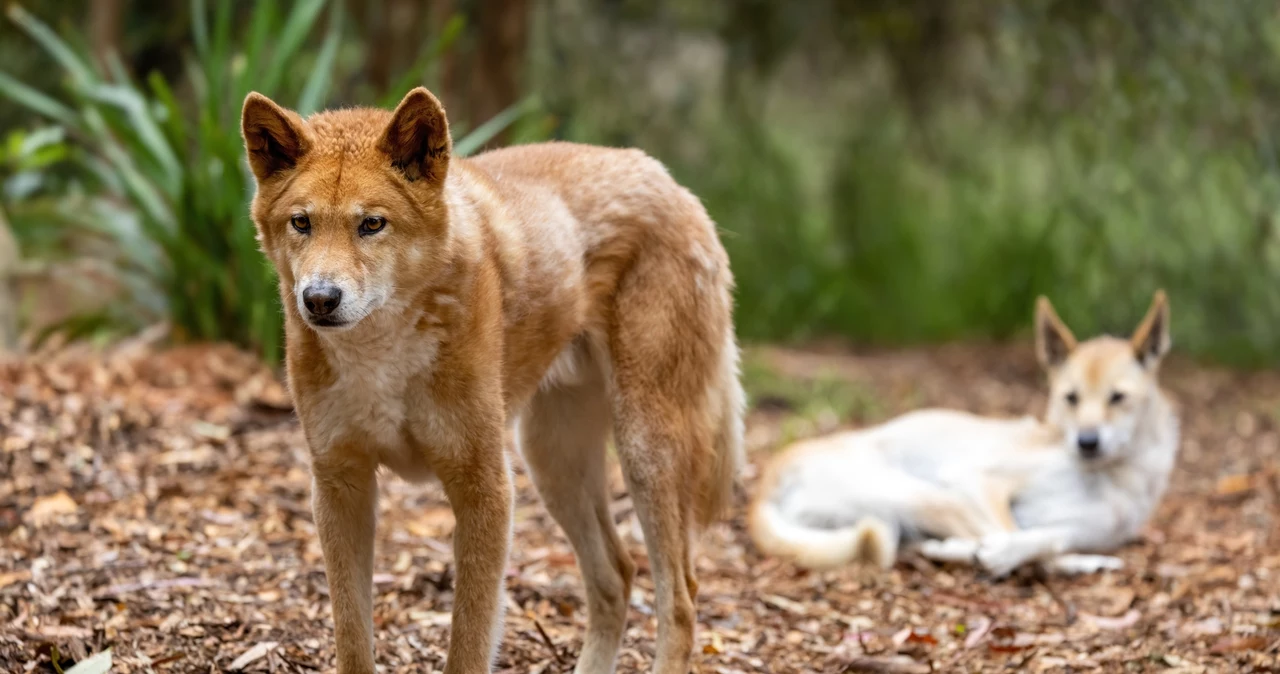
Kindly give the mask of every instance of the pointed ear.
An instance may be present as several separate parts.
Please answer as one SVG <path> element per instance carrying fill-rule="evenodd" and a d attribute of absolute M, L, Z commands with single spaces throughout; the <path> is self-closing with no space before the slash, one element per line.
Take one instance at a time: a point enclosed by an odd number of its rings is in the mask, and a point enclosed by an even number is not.
<path fill-rule="evenodd" d="M 1145 366 L 1156 364 L 1167 353 L 1171 346 L 1169 307 L 1166 293 L 1162 290 L 1157 290 L 1147 314 L 1131 337 L 1131 344 L 1137 359 Z"/>
<path fill-rule="evenodd" d="M 1035 324 L 1037 357 L 1042 366 L 1049 370 L 1062 364 L 1076 347 L 1078 341 L 1059 317 L 1046 297 L 1040 296 L 1037 301 Z"/>
<path fill-rule="evenodd" d="M 424 178 L 433 183 L 442 183 L 446 174 L 451 153 L 451 142 L 444 108 L 437 98 L 424 88 L 418 87 L 409 92 L 397 106 L 380 142 L 379 149 L 390 157 L 393 165 L 411 182 Z"/>
<path fill-rule="evenodd" d="M 262 182 L 282 171 L 293 168 L 311 146 L 301 119 L 297 114 L 281 107 L 266 97 L 256 92 L 250 92 L 246 98 L 242 110 L 241 124 L 243 137 L 250 166 L 258 181 Z"/>

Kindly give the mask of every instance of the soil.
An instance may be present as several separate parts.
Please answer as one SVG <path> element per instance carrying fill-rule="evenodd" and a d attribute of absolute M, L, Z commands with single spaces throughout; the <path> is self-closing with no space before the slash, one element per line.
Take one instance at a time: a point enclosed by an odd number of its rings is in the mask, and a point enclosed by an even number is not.
<path fill-rule="evenodd" d="M 700 537 L 697 672 L 1269 672 L 1280 671 L 1280 372 L 1233 373 L 1174 360 L 1161 375 L 1181 414 L 1184 440 L 1171 489 L 1141 540 L 1119 551 L 1126 568 L 1081 578 L 1048 577 L 1026 569 L 1003 581 L 907 556 L 889 573 L 858 567 L 814 574 L 760 555 L 746 535 L 742 514 L 761 462 L 786 439 L 872 422 L 925 404 L 1002 414 L 1037 413 L 1043 404 L 1042 381 L 1027 345 L 974 345 L 853 353 L 844 348 L 751 349 L 751 362 L 790 383 L 787 395 L 759 395 L 747 425 L 751 457 L 734 512 Z M 115 672 L 333 671 L 332 629 L 321 555 L 310 514 L 306 448 L 283 389 L 269 370 L 228 346 L 203 346 L 159 351 L 137 342 L 105 354 L 69 351 L 0 367 L 0 672 L 55 672 L 111 647 Z M 452 600 L 451 513 L 437 486 L 411 485 L 387 475 L 383 481 L 376 568 L 377 658 L 384 672 L 434 672 L 443 669 Z M 509 611 L 496 672 L 570 672 L 584 632 L 585 610 L 572 552 L 520 471 L 518 501 L 508 583 Z M 618 671 L 648 671 L 656 632 L 647 562 L 629 501 L 615 470 L 614 513 L 640 569 Z M 832 390 L 858 404 L 822 404 Z"/>

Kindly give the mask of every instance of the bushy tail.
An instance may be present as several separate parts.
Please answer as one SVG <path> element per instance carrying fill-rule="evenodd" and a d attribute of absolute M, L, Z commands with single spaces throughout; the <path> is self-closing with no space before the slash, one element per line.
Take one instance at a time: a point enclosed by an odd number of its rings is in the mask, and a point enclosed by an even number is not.
<path fill-rule="evenodd" d="M 765 553 L 794 560 L 797 565 L 813 569 L 827 569 L 855 562 L 872 563 L 883 569 L 892 567 L 896 559 L 900 531 L 896 525 L 873 516 L 863 517 L 852 526 L 838 529 L 818 529 L 805 526 L 789 520 L 772 501 L 762 498 L 753 505 L 750 517 L 750 532 L 757 546 Z"/>
<path fill-rule="evenodd" d="M 721 363 L 709 407 L 714 425 L 713 456 L 699 489 L 700 497 L 695 513 L 698 527 L 706 527 L 731 505 L 735 481 L 744 462 L 744 416 L 746 400 L 739 376 L 739 351 L 731 331 L 721 354 Z"/>

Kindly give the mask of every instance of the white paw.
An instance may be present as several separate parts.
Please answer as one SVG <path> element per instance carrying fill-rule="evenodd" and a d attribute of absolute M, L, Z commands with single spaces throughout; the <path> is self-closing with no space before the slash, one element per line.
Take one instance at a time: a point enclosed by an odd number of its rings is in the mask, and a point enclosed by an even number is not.
<path fill-rule="evenodd" d="M 980 566 L 995 578 L 1001 578 L 1009 574 L 1026 561 L 1026 555 L 1016 540 L 1005 532 L 983 536 L 976 553 L 976 557 Z"/>
<path fill-rule="evenodd" d="M 1106 570 L 1122 570 L 1125 565 L 1121 558 L 1107 555 L 1085 554 L 1065 554 L 1052 559 L 1046 564 L 1049 570 L 1066 575 L 1084 575 L 1097 573 Z"/>
<path fill-rule="evenodd" d="M 920 543 L 918 549 L 919 553 L 926 558 L 934 561 L 956 563 L 968 563 L 973 561 L 979 548 L 978 540 L 954 537 L 945 539 L 929 539 Z"/>

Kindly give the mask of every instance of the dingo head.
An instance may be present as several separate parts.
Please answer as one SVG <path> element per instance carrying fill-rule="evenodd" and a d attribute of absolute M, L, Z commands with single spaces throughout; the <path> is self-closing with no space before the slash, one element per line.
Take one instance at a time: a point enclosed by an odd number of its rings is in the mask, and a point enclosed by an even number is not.
<path fill-rule="evenodd" d="M 347 330 L 384 305 L 408 302 L 412 297 L 400 296 L 423 286 L 440 267 L 448 225 L 443 189 L 451 155 L 451 142 L 443 106 L 429 91 L 418 87 L 406 95 L 394 112 L 372 109 L 350 109 L 321 112 L 306 120 L 255 92 L 247 95 L 242 112 L 242 132 L 257 187 L 251 210 L 261 246 L 279 274 L 285 309 L 319 332 Z"/>
<path fill-rule="evenodd" d="M 1036 344 L 1038 358 L 1050 376 L 1050 393 L 1046 422 L 1062 430 L 1067 447 L 1087 462 L 1105 462 L 1126 453 L 1153 396 L 1157 395 L 1157 372 L 1160 361 L 1170 347 L 1168 302 L 1164 291 L 1157 291 L 1148 313 L 1129 340 L 1103 336 L 1079 344 L 1045 297 L 1039 298 L 1036 317 Z"/>

